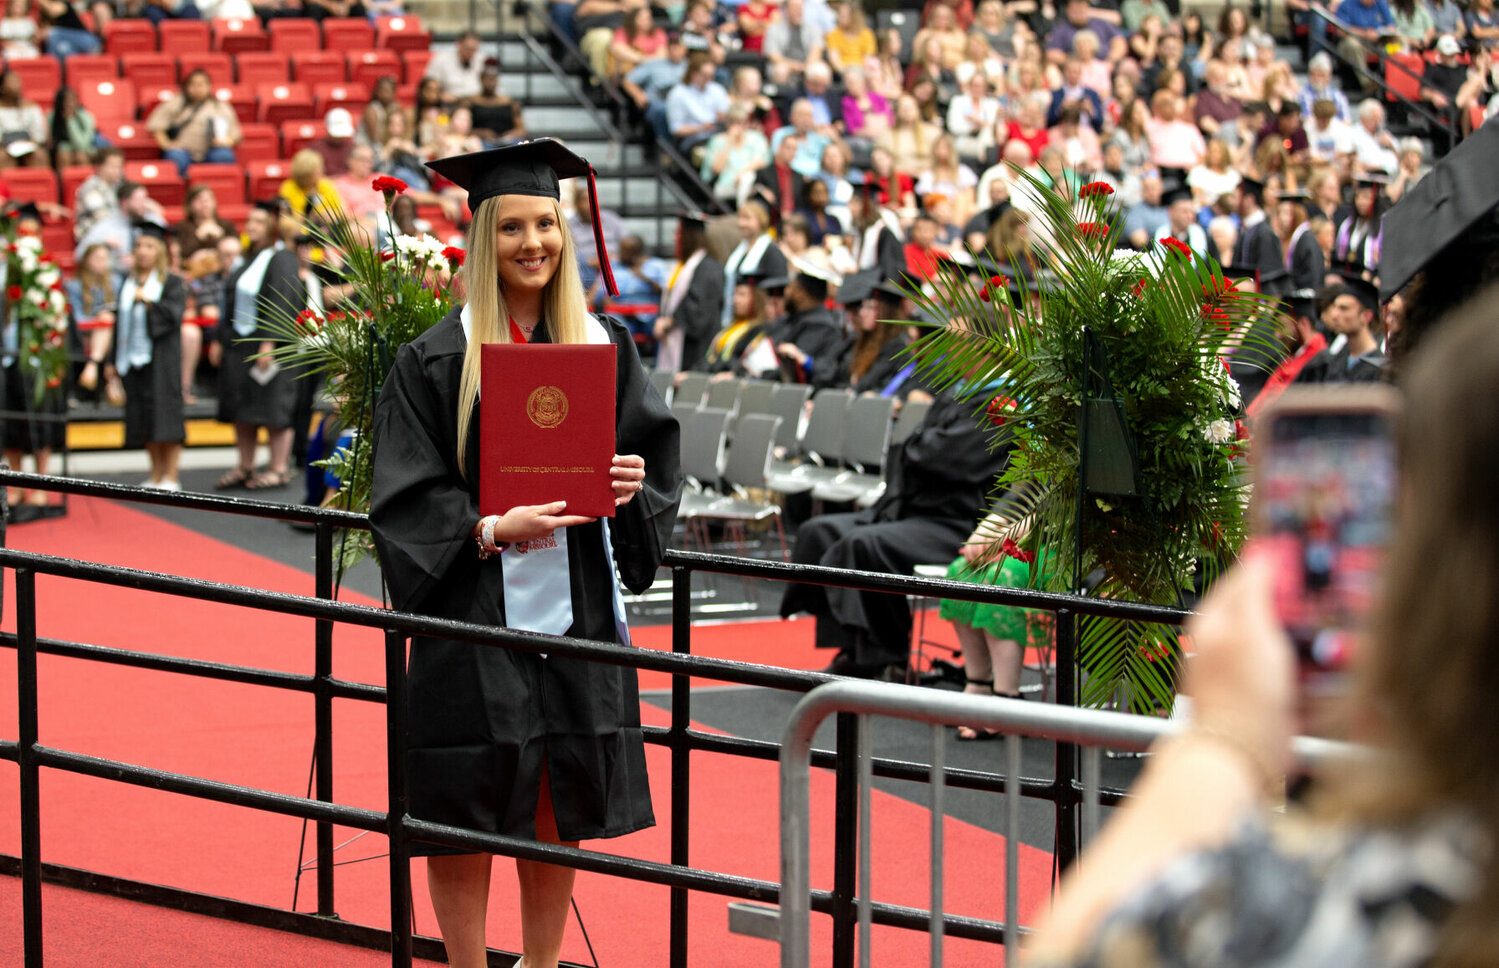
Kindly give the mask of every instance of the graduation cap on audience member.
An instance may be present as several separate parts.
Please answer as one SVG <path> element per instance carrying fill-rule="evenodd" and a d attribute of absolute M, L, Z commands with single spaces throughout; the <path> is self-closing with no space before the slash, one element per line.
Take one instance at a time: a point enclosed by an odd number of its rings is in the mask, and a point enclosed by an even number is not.
<path fill-rule="evenodd" d="M 4 217 L 17 221 L 32 220 L 39 222 L 43 219 L 40 211 L 34 201 L 8 202 L 3 211 Z"/>
<path fill-rule="evenodd" d="M 1162 203 L 1163 207 L 1169 207 L 1179 201 L 1193 201 L 1192 191 L 1185 187 L 1176 187 L 1162 194 Z"/>
<path fill-rule="evenodd" d="M 1242 176 L 1240 182 L 1240 188 L 1244 195 L 1252 197 L 1258 202 L 1263 202 L 1265 186 L 1263 182 L 1257 179 L 1247 176 Z"/>
<path fill-rule="evenodd" d="M 791 263 L 794 279 L 805 292 L 816 300 L 823 301 L 827 299 L 829 287 L 839 285 L 840 277 L 830 269 L 812 263 L 796 260 Z"/>
<path fill-rule="evenodd" d="M 1417 273 L 1463 235 L 1469 244 L 1492 247 L 1499 243 L 1499 218 L 1494 214 L 1499 198 L 1499 125 L 1484 124 L 1462 141 L 1422 178 L 1384 215 L 1383 245 L 1380 266 L 1380 293 L 1387 299 L 1401 290 Z"/>
<path fill-rule="evenodd" d="M 789 278 L 785 276 L 759 276 L 746 279 L 744 281 L 752 281 L 756 288 L 770 295 L 780 295 L 789 282 Z"/>
<path fill-rule="evenodd" d="M 838 287 L 837 300 L 846 307 L 856 307 L 872 296 L 880 279 L 880 270 L 876 268 L 846 275 Z"/>
<path fill-rule="evenodd" d="M 1388 176 L 1381 174 L 1366 174 L 1357 175 L 1353 180 L 1355 188 L 1375 188 L 1383 190 L 1389 183 Z"/>
<path fill-rule="evenodd" d="M 1362 306 L 1377 313 L 1380 305 L 1379 293 L 1374 284 L 1355 273 L 1340 271 L 1337 274 L 1341 280 L 1334 288 L 1351 294 L 1359 301 Z"/>
<path fill-rule="evenodd" d="M 609 260 L 599 215 L 595 172 L 591 164 L 554 139 L 541 138 L 502 147 L 429 161 L 426 166 L 467 191 L 469 208 L 475 212 L 487 198 L 512 194 L 561 199 L 560 178 L 586 177 L 599 267 L 610 297 L 618 294 Z"/>
<path fill-rule="evenodd" d="M 268 200 L 256 200 L 253 204 L 253 208 L 270 214 L 274 217 L 279 218 L 282 213 L 282 202 L 278 199 L 272 199 Z"/>
<path fill-rule="evenodd" d="M 1225 279 L 1235 282 L 1240 289 L 1244 288 L 1246 282 L 1254 288 L 1250 291 L 1258 291 L 1259 281 L 1259 269 L 1253 266 L 1230 264 L 1222 266 L 1222 272 Z"/>
<path fill-rule="evenodd" d="M 872 292 L 876 299 L 883 305 L 899 308 L 907 297 L 907 293 L 893 282 L 888 280 L 883 280 L 874 286 Z"/>
<path fill-rule="evenodd" d="M 1304 190 L 1301 189 L 1289 191 L 1284 190 L 1278 193 L 1278 201 L 1283 202 L 1291 202 L 1306 205 L 1312 201 L 1310 194 Z"/>
<path fill-rule="evenodd" d="M 139 220 L 133 224 L 137 237 L 151 237 L 165 244 L 167 237 L 166 227 L 159 223 L 151 220 Z"/>

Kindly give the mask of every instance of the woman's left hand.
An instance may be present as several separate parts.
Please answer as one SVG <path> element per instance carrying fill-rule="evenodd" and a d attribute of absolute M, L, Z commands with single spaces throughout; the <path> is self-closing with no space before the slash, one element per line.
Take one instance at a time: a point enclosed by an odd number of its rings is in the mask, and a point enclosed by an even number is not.
<path fill-rule="evenodd" d="M 615 497 L 615 507 L 621 507 L 629 503 L 644 486 L 645 471 L 643 458 L 635 455 L 615 455 L 610 472 L 611 482 Z"/>

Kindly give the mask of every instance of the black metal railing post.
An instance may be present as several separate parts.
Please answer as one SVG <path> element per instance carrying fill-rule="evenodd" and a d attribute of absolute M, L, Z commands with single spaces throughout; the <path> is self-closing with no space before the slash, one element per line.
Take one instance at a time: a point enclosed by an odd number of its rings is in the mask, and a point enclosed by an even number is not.
<path fill-rule="evenodd" d="M 405 683 L 406 659 L 406 636 L 396 631 L 387 630 L 385 634 L 388 792 L 388 822 L 392 968 L 411 968 L 413 935 L 411 905 L 411 885 L 407 838 L 404 822 L 408 813 L 406 738 L 407 703 Z"/>
<path fill-rule="evenodd" d="M 1055 797 L 1055 860 L 1057 872 L 1065 871 L 1076 860 L 1079 850 L 1079 832 L 1078 797 L 1076 788 L 1078 751 L 1076 744 L 1057 742 L 1056 750 L 1054 789 Z M 1076 648 L 1078 629 L 1078 616 L 1068 609 L 1058 609 L 1055 613 L 1055 666 L 1056 704 L 1061 707 L 1074 707 L 1077 703 L 1077 675 Z"/>
<path fill-rule="evenodd" d="M 328 619 L 316 619 L 315 624 L 314 709 L 315 715 L 314 757 L 316 765 L 316 798 L 323 802 L 333 803 L 332 724 L 332 659 L 334 623 Z M 335 875 L 333 825 L 325 820 L 316 823 L 317 881 L 317 915 L 335 918 Z M 333 525 L 327 521 L 315 524 L 315 596 L 321 599 L 333 600 Z"/>
<path fill-rule="evenodd" d="M 857 866 L 858 824 L 858 715 L 851 713 L 839 713 L 836 717 L 835 821 L 834 845 L 832 965 L 836 968 L 850 968 L 854 964 L 857 921 L 855 902 Z"/>
<path fill-rule="evenodd" d="M 17 622 L 17 665 L 19 732 L 18 760 L 19 770 L 24 968 L 43 968 L 42 882 L 40 848 L 39 768 L 36 756 L 38 737 L 38 701 L 35 575 L 31 569 L 19 568 L 15 570 Z"/>
<path fill-rule="evenodd" d="M 691 709 L 690 676 L 678 674 L 672 677 L 670 740 L 671 760 L 671 822 L 670 863 L 684 867 L 689 866 L 690 848 L 690 805 Z M 672 567 L 672 651 L 678 654 L 691 654 L 691 573 L 689 567 Z M 686 968 L 688 961 L 688 916 L 689 894 L 686 888 L 674 886 L 670 890 L 669 924 L 670 928 L 670 968 Z"/>

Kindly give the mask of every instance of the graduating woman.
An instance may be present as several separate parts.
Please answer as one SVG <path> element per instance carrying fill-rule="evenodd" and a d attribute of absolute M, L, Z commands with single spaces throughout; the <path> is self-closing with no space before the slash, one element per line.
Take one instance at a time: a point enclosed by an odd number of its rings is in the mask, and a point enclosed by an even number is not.
<path fill-rule="evenodd" d="M 463 275 L 468 303 L 399 351 L 375 409 L 371 525 L 394 608 L 428 615 L 605 641 L 630 642 L 614 567 L 632 591 L 649 587 L 670 538 L 681 489 L 677 423 L 647 380 L 626 327 L 611 318 L 588 315 L 571 234 L 559 206 L 559 178 L 592 174 L 589 164 L 549 138 L 432 162 L 431 167 L 468 191 L 473 214 Z M 422 819 L 555 843 L 622 835 L 654 824 L 639 718 L 638 686 L 631 669 L 419 637 L 412 642 L 408 675 L 411 814 Z M 478 510 L 480 347 L 486 343 L 607 343 L 617 346 L 616 451 L 610 474 L 617 514 L 611 522 L 568 514 L 564 502 L 514 508 L 482 518 Z M 485 965 L 485 916 L 492 857 L 427 846 L 429 891 L 453 966 Z M 518 860 L 525 968 L 557 965 L 571 894 L 574 870 Z M 612 278 L 602 246 L 598 257 L 606 282 Z"/>
<path fill-rule="evenodd" d="M 179 491 L 178 464 L 185 433 L 181 370 L 181 330 L 186 301 L 186 288 L 181 278 L 170 272 L 165 230 L 154 223 L 142 223 L 133 248 L 131 269 L 120 286 L 113 330 L 113 351 L 110 358 L 125 387 L 125 448 L 145 448 L 150 459 L 150 474 L 143 487 Z"/>
<path fill-rule="evenodd" d="M 298 273 L 297 255 L 278 244 L 279 203 L 257 201 L 244 221 L 244 234 L 249 246 L 240 267 L 228 281 L 223 325 L 219 327 L 222 343 L 218 420 L 234 424 L 239 463 L 216 482 L 218 488 L 246 487 L 252 489 L 279 488 L 291 483 L 288 465 L 293 436 L 293 416 L 296 404 L 296 383 L 290 369 L 276 367 L 269 355 L 277 344 L 271 325 L 293 319 L 306 305 L 306 289 Z M 268 469 L 258 475 L 254 469 L 260 427 L 267 428 L 270 452 Z"/>

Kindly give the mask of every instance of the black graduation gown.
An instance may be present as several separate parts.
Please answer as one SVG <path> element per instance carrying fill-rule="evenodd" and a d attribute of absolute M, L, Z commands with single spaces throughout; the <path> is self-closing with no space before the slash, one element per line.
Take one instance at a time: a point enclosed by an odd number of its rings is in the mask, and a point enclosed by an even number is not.
<path fill-rule="evenodd" d="M 709 345 L 720 328 L 723 302 L 725 278 L 723 265 L 706 254 L 695 269 L 687 290 L 672 316 L 673 324 L 683 331 L 682 370 L 696 369 L 703 363 Z"/>
<path fill-rule="evenodd" d="M 408 666 L 410 802 L 413 817 L 531 838 L 542 770 L 547 769 L 559 833 L 564 841 L 619 836 L 653 824 L 634 671 L 558 655 L 547 657 L 445 640 L 414 638 Z M 496 626 L 505 624 L 502 558 L 480 560 L 470 531 L 477 519 L 478 415 L 471 421 L 468 479 L 461 477 L 456 460 L 457 397 L 466 344 L 457 310 L 399 351 L 374 413 L 371 526 L 394 609 Z M 601 317 L 617 349 L 617 452 L 643 456 L 647 473 L 644 489 L 609 522 L 614 553 L 624 585 L 637 593 L 650 586 L 670 539 L 682 486 L 677 422 L 646 378 L 628 331 L 613 318 Z M 618 642 L 612 604 L 614 581 L 604 554 L 600 522 L 567 529 L 574 622 L 568 636 Z"/>
<path fill-rule="evenodd" d="M 306 287 L 299 275 L 296 255 L 290 250 L 280 249 L 269 260 L 256 300 L 257 329 L 247 337 L 241 337 L 234 327 L 238 282 L 249 265 L 250 259 L 226 281 L 226 306 L 219 329 L 222 346 L 217 417 L 218 421 L 276 428 L 292 427 L 296 402 L 295 374 L 285 367 L 263 386 L 249 376 L 260 341 L 280 341 L 268 328 L 271 323 L 289 321 L 307 306 Z"/>
<path fill-rule="evenodd" d="M 1248 230 L 1238 242 L 1236 262 L 1240 265 L 1257 269 L 1260 291 L 1270 295 L 1285 295 L 1289 285 L 1288 273 L 1285 266 L 1283 246 L 1267 219 L 1259 222 Z"/>
<path fill-rule="evenodd" d="M 879 348 L 875 359 L 862 377 L 856 380 L 852 377 L 851 368 L 857 341 L 857 335 L 847 339 L 843 350 L 837 382 L 849 384 L 856 393 L 872 392 L 877 393 L 883 390 L 909 361 L 898 356 L 909 344 L 904 335 L 897 334 Z"/>
<path fill-rule="evenodd" d="M 790 342 L 811 358 L 812 366 L 810 372 L 804 367 L 798 367 L 783 358 L 783 373 L 787 382 L 806 382 L 817 390 L 838 385 L 842 355 L 843 331 L 839 321 L 829 310 L 820 307 L 788 315 L 777 323 L 770 334 L 777 346 Z"/>
<path fill-rule="evenodd" d="M 889 485 L 884 496 L 870 509 L 856 513 L 823 515 L 809 520 L 798 529 L 794 554 L 795 562 L 909 575 L 919 563 L 949 563 L 988 506 L 994 482 L 1008 460 L 1008 448 L 989 449 L 989 428 L 975 416 L 975 401 L 961 402 L 945 391 L 937 397 L 925 419 L 890 458 Z M 910 646 L 911 616 L 904 596 L 796 583 L 788 586 L 779 609 L 783 618 L 805 611 L 817 617 L 816 645 L 849 651 L 861 665 L 904 664 Z"/>
<path fill-rule="evenodd" d="M 148 443 L 185 441 L 185 413 L 181 380 L 181 328 L 186 302 L 186 288 L 180 277 L 169 273 L 164 281 L 160 299 L 146 311 L 146 327 L 152 343 L 152 360 L 144 366 L 131 369 L 123 378 L 126 395 L 124 414 L 125 434 L 124 447 L 137 450 Z M 111 334 L 111 344 L 106 359 L 115 362 L 122 322 L 118 313 Z"/>
<path fill-rule="evenodd" d="M 1384 382 L 1386 358 L 1382 351 L 1376 349 L 1357 359 L 1350 368 L 1348 363 L 1349 352 L 1346 344 L 1335 351 L 1323 350 L 1305 365 L 1292 383 L 1297 384 L 1373 383 Z"/>

